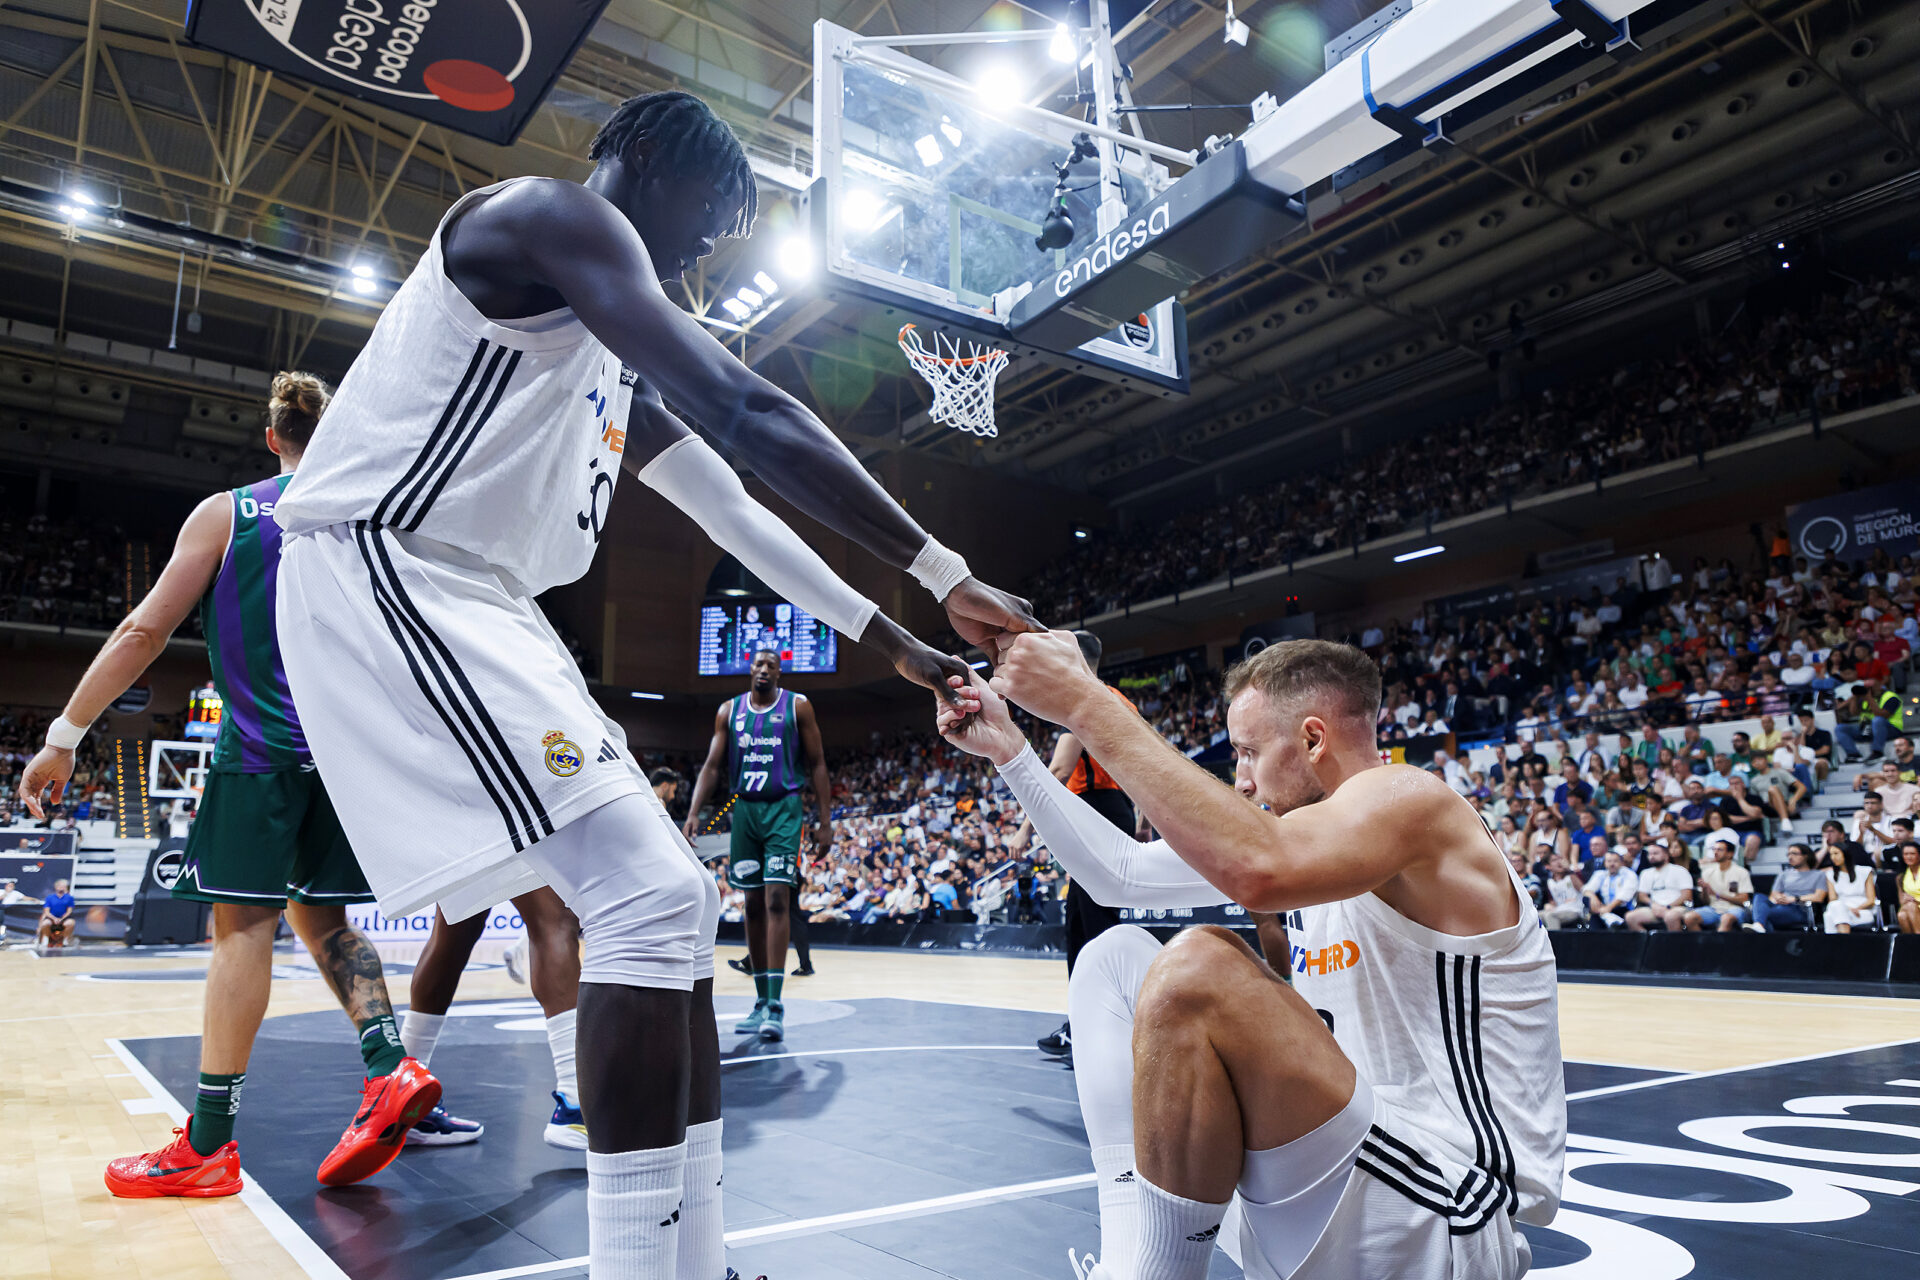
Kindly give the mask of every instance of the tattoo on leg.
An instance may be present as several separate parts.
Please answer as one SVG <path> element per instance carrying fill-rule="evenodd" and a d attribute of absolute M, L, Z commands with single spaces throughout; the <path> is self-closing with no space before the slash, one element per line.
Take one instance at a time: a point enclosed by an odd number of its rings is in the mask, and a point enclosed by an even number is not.
<path fill-rule="evenodd" d="M 380 960 L 367 938 L 355 928 L 350 926 L 331 932 L 321 940 L 323 973 L 352 1020 L 356 1023 L 392 1013 Z"/>

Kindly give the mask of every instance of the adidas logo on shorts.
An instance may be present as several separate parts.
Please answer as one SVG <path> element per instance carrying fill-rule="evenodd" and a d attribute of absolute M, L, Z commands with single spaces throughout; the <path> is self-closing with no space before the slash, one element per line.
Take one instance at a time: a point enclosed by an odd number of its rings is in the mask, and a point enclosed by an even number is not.
<path fill-rule="evenodd" d="M 610 741 L 603 738 L 595 761 L 602 763 L 618 760 L 619 756 L 618 752 Z"/>

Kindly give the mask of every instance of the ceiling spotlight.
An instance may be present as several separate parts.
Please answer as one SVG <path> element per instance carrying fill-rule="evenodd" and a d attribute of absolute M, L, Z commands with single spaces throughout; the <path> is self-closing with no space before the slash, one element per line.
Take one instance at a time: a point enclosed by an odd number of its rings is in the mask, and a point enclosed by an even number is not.
<path fill-rule="evenodd" d="M 923 165 L 930 167 L 939 163 L 944 157 L 936 139 L 932 134 L 921 136 L 913 145 Z"/>
<path fill-rule="evenodd" d="M 752 314 L 752 308 L 737 297 L 724 299 L 721 303 L 722 309 L 737 320 L 744 320 Z"/>
<path fill-rule="evenodd" d="M 975 87 L 986 108 L 990 111 L 1007 104 L 1024 101 L 1024 86 L 1021 77 L 1013 67 L 1005 63 L 993 63 L 984 68 L 976 80 Z"/>
<path fill-rule="evenodd" d="M 1077 540 L 1084 540 L 1090 538 L 1090 532 L 1086 527 L 1080 526 L 1076 526 L 1073 530 L 1073 537 Z"/>
<path fill-rule="evenodd" d="M 351 280 L 351 287 L 355 293 L 364 296 L 370 296 L 375 292 L 376 286 L 372 278 L 356 276 Z"/>
<path fill-rule="evenodd" d="M 949 117 L 943 116 L 939 128 L 940 132 L 944 135 L 950 145 L 957 147 L 961 144 L 963 137 L 961 130 L 953 124 Z"/>
<path fill-rule="evenodd" d="M 743 286 L 738 290 L 736 295 L 738 299 L 750 308 L 757 308 L 764 303 L 764 295 L 752 289 Z"/>
<path fill-rule="evenodd" d="M 766 271 L 755 271 L 753 278 L 756 288 L 764 295 L 772 295 L 778 292 L 779 285 Z"/>
<path fill-rule="evenodd" d="M 362 262 L 357 262 L 350 267 L 351 275 L 361 279 L 370 279 L 375 275 L 371 266 Z"/>
<path fill-rule="evenodd" d="M 842 212 L 847 225 L 854 230 L 864 231 L 873 229 L 881 220 L 887 206 L 885 201 L 880 195 L 868 188 L 853 187 L 846 190 L 842 200 Z"/>
<path fill-rule="evenodd" d="M 777 267 L 788 279 L 799 280 L 809 277 L 813 269 L 813 252 L 811 243 L 803 234 L 793 234 L 781 243 L 777 255 Z"/>
<path fill-rule="evenodd" d="M 1048 48 L 1049 55 L 1055 62 L 1072 63 L 1076 56 L 1076 47 L 1074 38 L 1066 22 L 1061 22 L 1056 26 Z"/>

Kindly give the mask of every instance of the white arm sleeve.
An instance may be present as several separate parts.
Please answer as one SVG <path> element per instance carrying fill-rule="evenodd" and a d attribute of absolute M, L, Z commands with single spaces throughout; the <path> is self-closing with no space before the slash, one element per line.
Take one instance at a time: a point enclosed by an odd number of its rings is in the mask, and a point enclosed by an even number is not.
<path fill-rule="evenodd" d="M 715 451 L 697 436 L 689 435 L 667 447 L 639 472 L 639 479 L 693 518 L 714 543 L 738 558 L 750 571 L 787 599 L 857 642 L 878 607 L 853 590 L 786 524 L 749 496 L 737 475 Z"/>
<path fill-rule="evenodd" d="M 1172 909 L 1227 904 L 1230 900 L 1179 858 L 1164 840 L 1142 843 L 1123 832 L 1061 783 L 1029 748 L 999 770 L 1051 852 L 1073 878 L 1097 903 L 1114 908 Z"/>

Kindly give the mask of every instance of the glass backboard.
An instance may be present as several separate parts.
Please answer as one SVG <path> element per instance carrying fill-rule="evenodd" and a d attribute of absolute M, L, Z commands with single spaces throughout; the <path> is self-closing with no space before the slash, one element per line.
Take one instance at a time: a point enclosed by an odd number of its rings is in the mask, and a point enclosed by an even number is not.
<path fill-rule="evenodd" d="M 826 271 L 836 284 L 864 300 L 882 303 L 912 318 L 1107 377 L 1183 393 L 1187 387 L 1184 318 L 1171 298 L 1126 325 L 1071 351 L 1044 351 L 1008 339 L 1004 320 L 1014 289 L 1051 278 L 1096 235 L 1102 196 L 1115 196 L 1128 212 L 1147 203 L 1169 181 L 1162 165 L 1113 145 L 1071 166 L 1064 206 L 1076 232 L 1068 247 L 1048 250 L 1035 245 L 1055 190 L 1057 165 L 1069 158 L 1082 123 L 1057 113 L 1018 111 L 899 49 L 858 42 L 853 33 L 825 22 L 816 25 L 815 185 L 809 196 L 809 216 Z"/>

